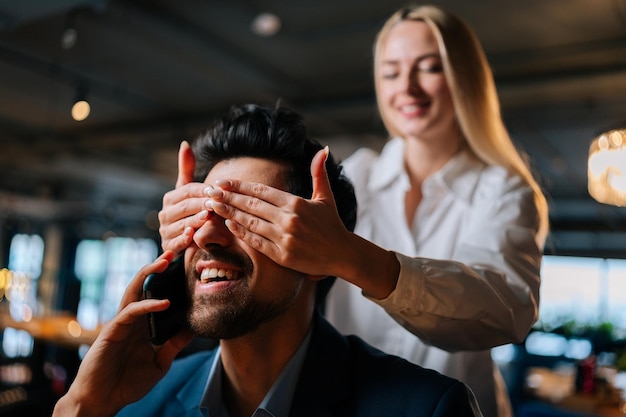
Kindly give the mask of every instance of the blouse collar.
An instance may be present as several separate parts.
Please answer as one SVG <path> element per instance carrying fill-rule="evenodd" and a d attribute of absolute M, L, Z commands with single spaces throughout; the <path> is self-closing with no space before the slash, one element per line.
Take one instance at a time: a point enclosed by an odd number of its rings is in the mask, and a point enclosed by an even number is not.
<path fill-rule="evenodd" d="M 431 187 L 443 188 L 451 192 L 463 201 L 469 202 L 482 170 L 487 166 L 465 147 L 451 158 L 443 167 L 426 179 L 423 185 L 424 190 Z M 374 163 L 370 172 L 370 191 L 376 191 L 387 187 L 399 180 L 408 181 L 404 163 L 405 142 L 403 138 L 395 137 L 386 144 L 379 157 Z"/>

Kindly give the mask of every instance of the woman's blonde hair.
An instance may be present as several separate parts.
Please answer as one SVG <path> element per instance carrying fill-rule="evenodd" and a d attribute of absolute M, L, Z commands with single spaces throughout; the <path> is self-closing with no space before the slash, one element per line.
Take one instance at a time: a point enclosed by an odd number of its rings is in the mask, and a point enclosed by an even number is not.
<path fill-rule="evenodd" d="M 460 18 L 436 6 L 425 5 L 404 8 L 393 14 L 386 22 L 378 33 L 374 47 L 374 70 L 377 95 L 379 90 L 379 65 L 377 65 L 381 51 L 390 29 L 398 23 L 405 20 L 422 21 L 429 25 L 438 43 L 445 75 L 452 98 L 457 120 L 462 133 L 471 151 L 487 164 L 502 166 L 523 178 L 533 188 L 539 219 L 539 229 L 537 235 L 538 246 L 542 249 L 549 230 L 548 208 L 545 196 L 525 161 L 514 145 L 501 117 L 500 106 L 492 73 L 481 45 L 472 29 Z M 388 131 L 393 135 L 397 134 L 394 127 L 385 116 L 379 100 L 379 112 Z"/>

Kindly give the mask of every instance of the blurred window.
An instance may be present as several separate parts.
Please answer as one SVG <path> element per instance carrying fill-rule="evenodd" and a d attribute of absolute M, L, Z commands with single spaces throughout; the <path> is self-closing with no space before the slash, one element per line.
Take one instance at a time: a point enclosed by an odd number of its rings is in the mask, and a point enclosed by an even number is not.
<path fill-rule="evenodd" d="M 3 293 L 9 305 L 9 313 L 14 321 L 28 321 L 36 309 L 37 297 L 37 283 L 42 271 L 44 251 L 44 240 L 38 235 L 17 234 L 12 238 L 9 251 L 9 258 L 8 271 L 5 275 Z M 2 331 L 2 350 L 7 357 L 29 357 L 32 353 L 34 340 L 26 331 L 7 328 Z"/>
<path fill-rule="evenodd" d="M 590 327 L 608 325 L 611 329 L 615 338 L 626 338 L 626 260 L 561 256 L 553 256 L 545 255 L 542 262 L 539 313 L 536 331 L 531 332 L 525 343 L 525 348 L 529 353 L 542 356 L 566 357 L 579 360 L 590 354 L 592 347 L 589 339 L 571 336 L 569 338 L 549 332 L 568 325 L 571 332 Z M 517 351 L 511 344 L 493 348 L 492 356 L 496 362 L 502 365 L 514 360 Z"/>
<path fill-rule="evenodd" d="M 541 291 L 539 311 L 539 322 L 546 328 L 554 328 L 568 322 L 574 322 L 578 325 L 598 325 L 604 323 L 610 323 L 619 331 L 626 331 L 626 260 L 555 256 L 544 256 L 541 273 Z"/>
<path fill-rule="evenodd" d="M 119 237 L 104 240 L 84 240 L 78 244 L 75 265 L 76 276 L 81 280 L 81 291 L 77 318 L 82 327 L 91 329 L 113 318 L 117 310 L 122 296 L 128 284 L 141 267 L 153 261 L 158 255 L 157 243 L 149 239 L 136 239 Z"/>

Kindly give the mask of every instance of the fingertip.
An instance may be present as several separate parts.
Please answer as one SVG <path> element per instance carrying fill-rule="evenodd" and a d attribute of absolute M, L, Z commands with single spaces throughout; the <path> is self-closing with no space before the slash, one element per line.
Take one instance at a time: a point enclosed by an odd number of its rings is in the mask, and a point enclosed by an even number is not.
<path fill-rule="evenodd" d="M 219 179 L 215 181 L 215 184 L 217 187 L 225 189 L 226 188 L 232 187 L 232 181 L 229 180 Z"/>
<path fill-rule="evenodd" d="M 238 224 L 232 220 L 226 219 L 225 222 L 226 227 L 232 232 L 237 232 L 239 228 Z"/>
<path fill-rule="evenodd" d="M 174 259 L 176 256 L 174 252 L 170 250 L 167 250 L 160 255 L 150 264 L 144 266 L 143 268 L 146 269 L 144 279 L 149 273 L 158 272 L 163 272 L 167 267 Z"/>
<path fill-rule="evenodd" d="M 315 155 L 311 163 L 311 174 L 313 177 L 317 177 L 321 175 L 326 172 L 326 162 L 329 156 L 329 147 L 325 146 L 324 148 L 319 150 Z"/>
<path fill-rule="evenodd" d="M 159 256 L 155 259 L 154 263 L 158 264 L 164 262 L 164 260 L 166 264 L 170 262 L 174 259 L 175 255 L 174 251 L 167 249 L 169 250 L 166 250 Z"/>
<path fill-rule="evenodd" d="M 219 215 L 223 217 L 228 214 L 226 206 L 224 203 L 216 201 L 212 201 L 211 206 L 212 210 Z"/>
<path fill-rule="evenodd" d="M 174 259 L 175 257 L 175 252 L 171 250 L 167 249 L 169 250 L 164 251 L 163 255 L 161 256 L 165 259 L 167 259 L 170 261 Z"/>

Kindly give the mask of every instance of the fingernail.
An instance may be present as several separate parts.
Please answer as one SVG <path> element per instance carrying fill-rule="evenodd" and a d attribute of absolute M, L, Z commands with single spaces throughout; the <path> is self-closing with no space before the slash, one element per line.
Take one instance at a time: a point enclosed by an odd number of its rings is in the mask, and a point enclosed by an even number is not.
<path fill-rule="evenodd" d="M 326 162 L 328 158 L 329 154 L 329 146 L 328 145 L 323 148 L 325 155 L 324 162 Z"/>
<path fill-rule="evenodd" d="M 215 181 L 215 185 L 216 185 L 221 188 L 226 188 L 231 186 L 232 184 L 230 180 L 224 180 L 220 179 Z"/>
<path fill-rule="evenodd" d="M 232 231 L 236 231 L 238 228 L 238 224 L 232 221 L 227 219 L 226 221 L 225 219 L 225 224 L 228 229 Z"/>
<path fill-rule="evenodd" d="M 198 217 L 200 220 L 204 220 L 208 218 L 209 214 L 208 210 L 202 210 L 198 215 Z M 206 206 L 206 203 L 205 204 Z"/>
<path fill-rule="evenodd" d="M 221 214 L 225 214 L 226 210 L 226 205 L 220 202 L 216 201 L 214 201 L 213 204 L 213 211 L 216 213 Z"/>
<path fill-rule="evenodd" d="M 218 199 L 223 197 L 224 196 L 224 192 L 220 189 L 213 189 L 207 192 L 207 193 L 211 198 Z"/>
<path fill-rule="evenodd" d="M 211 190 L 213 190 L 213 187 L 210 185 L 205 188 L 204 188 L 203 192 L 208 195 Z"/>
<path fill-rule="evenodd" d="M 213 209 L 213 200 L 206 200 L 204 204 L 204 206 L 208 208 L 209 209 Z M 207 213 L 208 215 L 208 212 Z"/>

